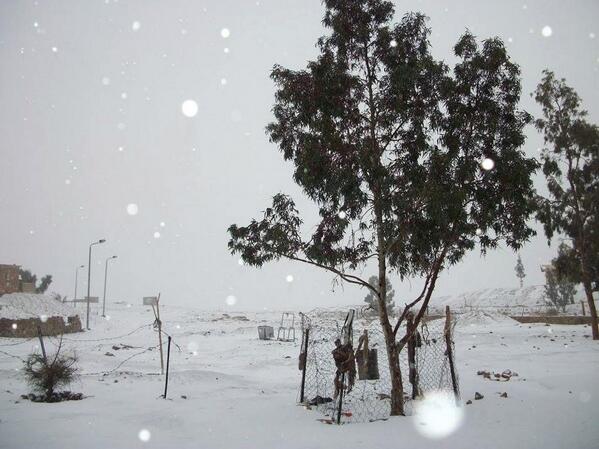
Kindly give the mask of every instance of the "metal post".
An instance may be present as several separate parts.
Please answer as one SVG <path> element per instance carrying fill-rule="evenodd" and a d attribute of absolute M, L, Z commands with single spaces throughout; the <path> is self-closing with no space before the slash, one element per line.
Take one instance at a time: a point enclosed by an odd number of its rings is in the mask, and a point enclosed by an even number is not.
<path fill-rule="evenodd" d="M 107 272 L 108 262 L 109 260 L 117 258 L 116 254 L 115 256 L 110 257 L 106 259 L 105 266 L 105 276 L 104 283 L 103 302 L 102 313 L 102 317 L 105 317 L 105 310 L 106 294 L 107 276 Z"/>
<path fill-rule="evenodd" d="M 76 302 L 75 301 L 77 298 L 78 277 L 78 271 L 80 268 L 84 268 L 84 265 L 81 265 L 76 268 L 75 285 L 73 301 L 74 308 L 76 306 Z"/>
<path fill-rule="evenodd" d="M 456 401 L 459 400 L 459 392 L 455 370 L 453 355 L 452 341 L 451 334 L 451 316 L 450 307 L 446 305 L 446 318 L 445 327 L 444 331 L 448 358 L 451 377 L 452 383 L 453 391 L 455 395 Z"/>
<path fill-rule="evenodd" d="M 309 340 L 309 327 L 305 331 L 304 339 L 305 339 L 303 351 L 303 355 L 304 359 L 303 362 L 302 375 L 300 395 L 300 403 L 304 403 L 305 387 L 305 382 L 307 365 Z"/>
<path fill-rule="evenodd" d="M 88 264 L 88 276 L 87 293 L 86 304 L 87 302 L 86 323 L 86 329 L 90 331 L 89 325 L 90 303 L 90 294 L 91 272 L 91 256 L 92 246 L 106 242 L 105 239 L 100 239 L 99 241 L 91 243 L 89 247 Z"/>
<path fill-rule="evenodd" d="M 164 399 L 166 399 L 167 395 L 168 379 L 169 371 L 170 357 L 171 337 L 172 336 L 168 336 L 167 354 L 166 375 L 165 382 Z"/>
<path fill-rule="evenodd" d="M 581 300 L 582 311 L 582 315 L 585 316 L 586 316 L 585 305 L 584 301 Z"/>

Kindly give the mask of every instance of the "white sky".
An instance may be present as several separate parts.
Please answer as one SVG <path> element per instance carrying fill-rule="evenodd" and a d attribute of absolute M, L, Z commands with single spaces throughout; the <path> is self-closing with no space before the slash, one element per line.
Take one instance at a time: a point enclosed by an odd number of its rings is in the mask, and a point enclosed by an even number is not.
<path fill-rule="evenodd" d="M 92 295 L 101 296 L 105 259 L 115 253 L 119 258 L 109 266 L 109 300 L 141 301 L 141 297 L 161 292 L 164 303 L 194 305 L 200 308 L 224 308 L 227 295 L 238 298 L 234 309 L 299 308 L 361 302 L 365 292 L 349 285 L 331 292 L 331 276 L 315 268 L 286 262 L 274 263 L 259 270 L 242 266 L 227 252 L 227 227 L 233 222 L 243 225 L 269 205 L 271 196 L 281 190 L 294 196 L 307 224 L 315 224 L 314 210 L 291 180 L 291 169 L 264 134 L 273 101 L 273 86 L 268 76 L 273 63 L 300 69 L 317 54 L 314 45 L 321 33 L 322 6 L 318 0 L 202 1 L 128 1 L 124 0 L 20 1 L 3 0 L 0 4 L 0 211 L 0 263 L 15 263 L 31 269 L 40 276 L 50 272 L 55 278 L 50 289 L 72 298 L 75 266 L 87 263 L 88 243 L 103 237 L 109 242 L 93 248 Z M 450 62 L 452 46 L 466 27 L 479 37 L 503 37 L 513 59 L 523 67 L 523 106 L 535 115 L 539 112 L 529 94 L 535 87 L 545 66 L 565 78 L 581 95 L 593 121 L 597 122 L 599 63 L 599 1 L 400 1 L 396 17 L 410 10 L 420 10 L 431 17 L 433 52 Z M 514 253 L 501 249 L 482 259 L 474 252 L 459 265 L 444 273 L 437 285 L 438 296 L 482 288 L 516 286 Z M 540 235 L 521 251 L 529 285 L 544 282 L 539 267 L 556 253 Z M 416 285 L 395 283 L 396 300 L 402 302 L 415 295 Z M 181 103 L 191 98 L 200 108 L 192 119 L 181 114 Z M 542 141 L 531 127 L 525 150 L 533 156 Z M 126 213 L 130 202 L 139 206 L 137 216 Z M 553 35 L 544 38 L 540 30 L 550 25 Z M 228 39 L 221 36 L 222 28 L 231 30 Z"/>

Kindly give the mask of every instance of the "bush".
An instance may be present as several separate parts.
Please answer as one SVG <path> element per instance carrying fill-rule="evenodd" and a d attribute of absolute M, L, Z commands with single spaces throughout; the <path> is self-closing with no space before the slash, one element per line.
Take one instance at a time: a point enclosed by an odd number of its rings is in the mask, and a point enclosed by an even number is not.
<path fill-rule="evenodd" d="M 24 371 L 27 381 L 35 391 L 42 393 L 46 402 L 53 402 L 56 389 L 68 385 L 75 379 L 78 368 L 75 366 L 77 359 L 75 355 L 60 355 L 60 345 L 55 355 L 46 359 L 41 354 L 33 353 L 28 356 L 24 363 Z"/>

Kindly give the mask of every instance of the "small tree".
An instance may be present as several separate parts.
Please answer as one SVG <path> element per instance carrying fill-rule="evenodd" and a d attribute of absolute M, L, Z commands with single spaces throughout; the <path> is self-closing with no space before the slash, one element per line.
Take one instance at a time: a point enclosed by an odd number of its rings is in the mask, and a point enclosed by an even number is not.
<path fill-rule="evenodd" d="M 394 313 L 395 305 L 393 298 L 395 293 L 392 287 L 391 281 L 387 277 L 386 282 L 386 293 L 385 304 L 388 312 L 390 316 Z M 379 306 L 377 298 L 371 290 L 369 290 L 364 300 L 369 306 L 369 309 L 372 309 L 374 313 L 378 316 L 380 312 L 379 311 Z M 371 276 L 368 280 L 369 284 L 374 287 L 378 286 L 378 276 Z"/>
<path fill-rule="evenodd" d="M 45 275 L 41 280 L 39 286 L 36 287 L 36 293 L 44 293 L 52 282 L 52 276 L 50 275 Z"/>
<path fill-rule="evenodd" d="M 73 355 L 60 355 L 62 343 L 62 338 L 54 356 L 47 359 L 42 355 L 38 353 L 31 353 L 24 362 L 24 373 L 27 380 L 34 390 L 43 394 L 45 402 L 52 402 L 55 393 L 58 388 L 68 385 L 75 379 L 77 371 L 76 363 L 78 359 Z"/>
<path fill-rule="evenodd" d="M 264 263 L 282 258 L 307 263 L 335 274 L 343 281 L 371 290 L 379 305 L 379 319 L 384 335 L 391 381 L 391 415 L 403 415 L 403 384 L 399 355 L 418 326 L 426 310 L 441 270 L 458 262 L 478 244 L 483 252 L 496 247 L 501 240 L 516 251 L 534 232 L 526 223 L 534 208 L 531 175 L 538 165 L 520 150 L 525 138 L 522 130 L 531 117 L 518 109 L 521 91 L 518 67 L 511 61 L 500 39 L 487 39 L 480 47 L 472 33 L 465 33 L 453 48 L 458 61 L 452 70 L 431 56 L 427 20 L 422 14 L 406 14 L 398 24 L 392 23 L 394 8 L 392 2 L 380 0 L 325 0 L 324 26 L 332 33 L 318 40 L 319 56 L 303 70 L 296 71 L 275 66 L 271 75 L 276 85 L 274 120 L 266 131 L 295 169 L 293 179 L 319 208 L 319 221 L 311 238 L 302 238 L 302 220 L 292 198 L 279 192 L 261 218 L 244 226 L 230 225 L 229 249 L 249 265 L 261 267 Z M 422 279 L 422 289 L 415 298 L 407 299 L 397 319 L 391 320 L 386 304 L 387 276 Z M 358 274 L 372 260 L 377 264 L 378 285 L 373 286 Z M 412 327 L 403 326 L 409 312 L 415 313 Z"/>
<path fill-rule="evenodd" d="M 552 72 L 545 70 L 543 79 L 535 91 L 535 99 L 542 106 L 543 117 L 536 120 L 536 128 L 543 133 L 546 147 L 542 151 L 543 172 L 546 178 L 549 194 L 549 198 L 539 198 L 539 207 L 538 219 L 542 222 L 549 244 L 554 233 L 562 233 L 570 240 L 572 252 L 568 255 L 578 262 L 580 279 L 584 287 L 592 322 L 591 326 L 594 340 L 599 340 L 599 331 L 596 308 L 593 297 L 593 280 L 597 280 L 597 251 L 599 244 L 599 128 L 586 120 L 587 112 L 581 108 L 581 100 L 575 91 L 567 85 L 564 79 L 558 80 Z"/>
<path fill-rule="evenodd" d="M 526 275 L 525 272 L 524 267 L 520 256 L 518 253 L 517 262 L 515 268 L 516 275 L 519 279 L 520 287 L 521 289 L 523 286 L 523 280 Z"/>
<path fill-rule="evenodd" d="M 564 312 L 566 311 L 566 306 L 573 303 L 576 292 L 574 284 L 567 279 L 561 278 L 558 272 L 554 266 L 549 266 L 544 269 L 546 281 L 544 288 L 547 302 Z"/>

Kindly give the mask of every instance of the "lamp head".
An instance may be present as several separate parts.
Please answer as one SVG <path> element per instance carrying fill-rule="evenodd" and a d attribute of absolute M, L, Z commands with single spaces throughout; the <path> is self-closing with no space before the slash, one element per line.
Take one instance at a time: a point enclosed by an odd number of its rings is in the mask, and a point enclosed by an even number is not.
<path fill-rule="evenodd" d="M 99 243 L 103 243 L 107 241 L 105 239 L 101 239 L 97 242 Z"/>

